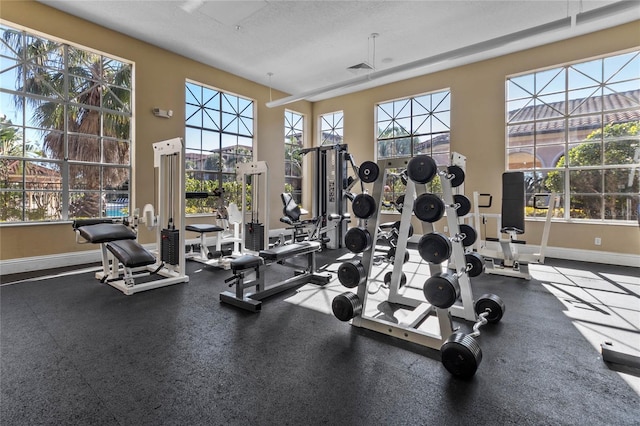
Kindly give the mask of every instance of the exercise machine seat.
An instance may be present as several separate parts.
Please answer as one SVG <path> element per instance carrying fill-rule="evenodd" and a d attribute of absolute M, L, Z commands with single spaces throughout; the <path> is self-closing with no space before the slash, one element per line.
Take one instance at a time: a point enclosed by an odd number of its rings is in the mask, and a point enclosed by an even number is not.
<path fill-rule="evenodd" d="M 103 218 L 99 219 L 77 219 L 73 221 L 72 225 L 73 229 L 78 229 L 79 227 L 98 224 L 113 224 L 115 223 L 113 219 L 110 219 Z"/>
<path fill-rule="evenodd" d="M 225 229 L 221 227 L 216 225 L 206 224 L 193 224 L 191 225 L 186 225 L 185 228 L 186 231 L 190 231 L 194 232 L 201 233 L 219 232 L 224 230 Z"/>
<path fill-rule="evenodd" d="M 136 233 L 131 228 L 119 223 L 98 223 L 98 224 L 82 226 L 78 227 L 77 230 L 84 239 L 94 244 L 104 243 L 121 240 L 136 240 Z"/>
<path fill-rule="evenodd" d="M 313 241 L 314 242 L 306 241 L 305 242 L 295 243 L 279 246 L 269 249 L 260 251 L 259 256 L 265 260 L 276 261 L 282 260 L 301 254 L 317 251 L 321 249 L 321 243 Z"/>
<path fill-rule="evenodd" d="M 239 271 L 252 268 L 256 268 L 264 263 L 262 258 L 257 256 L 246 254 L 234 259 L 230 260 L 230 266 L 233 273 L 235 274 Z"/>
<path fill-rule="evenodd" d="M 141 267 L 155 263 L 155 257 L 135 240 L 122 240 L 118 241 L 113 241 L 106 244 L 107 249 L 126 267 L 131 268 Z"/>
<path fill-rule="evenodd" d="M 501 233 L 508 233 L 523 234 L 525 229 L 525 187 L 524 172 L 505 172 L 502 176 L 503 193 L 502 198 Z"/>

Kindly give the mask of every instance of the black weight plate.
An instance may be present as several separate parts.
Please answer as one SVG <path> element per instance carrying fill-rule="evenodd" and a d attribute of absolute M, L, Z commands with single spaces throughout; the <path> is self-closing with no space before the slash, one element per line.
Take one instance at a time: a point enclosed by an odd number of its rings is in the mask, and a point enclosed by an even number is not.
<path fill-rule="evenodd" d="M 436 264 L 439 264 L 450 258 L 452 252 L 452 247 L 451 242 L 446 235 L 439 233 L 427 233 L 421 237 L 418 243 L 418 251 L 420 255 L 425 261 Z"/>
<path fill-rule="evenodd" d="M 456 216 L 461 217 L 467 215 L 471 209 L 471 203 L 469 199 L 465 196 L 461 194 L 454 194 L 454 203 L 459 205 L 456 211 Z"/>
<path fill-rule="evenodd" d="M 410 259 L 410 256 L 408 251 L 405 251 L 404 260 L 403 258 L 403 263 L 407 263 Z"/>
<path fill-rule="evenodd" d="M 452 166 L 448 166 L 447 170 L 448 174 L 453 175 L 453 176 L 450 181 L 452 187 L 457 187 L 461 185 L 464 181 L 465 179 L 465 175 L 464 170 L 460 167 L 456 165 L 450 165 Z"/>
<path fill-rule="evenodd" d="M 341 284 L 348 288 L 354 288 L 364 282 L 367 278 L 365 268 L 359 260 L 351 260 L 343 263 L 339 266 L 337 275 L 339 280 Z"/>
<path fill-rule="evenodd" d="M 461 241 L 464 247 L 468 247 L 474 244 L 477 238 L 477 234 L 473 227 L 467 224 L 460 224 L 459 227 L 460 233 L 465 234 L 465 238 Z"/>
<path fill-rule="evenodd" d="M 395 202 L 395 206 L 398 212 L 402 213 L 403 204 L 404 206 L 405 195 L 400 195 L 396 200 Z"/>
<path fill-rule="evenodd" d="M 475 252 L 465 253 L 465 261 L 467 265 L 467 273 L 469 277 L 475 277 L 479 275 L 484 271 L 485 267 L 484 258 L 479 254 Z"/>
<path fill-rule="evenodd" d="M 423 184 L 431 181 L 437 173 L 437 166 L 435 160 L 429 156 L 425 155 L 420 155 L 412 158 L 407 165 L 407 174 L 412 181 Z"/>
<path fill-rule="evenodd" d="M 470 378 L 474 375 L 482 360 L 482 352 L 476 340 L 472 337 L 462 333 L 456 332 L 449 337 L 441 347 L 441 359 L 444 366 L 452 375 L 461 378 Z"/>
<path fill-rule="evenodd" d="M 379 175 L 379 169 L 378 165 L 374 162 L 370 161 L 366 161 L 359 167 L 358 174 L 360 179 L 364 182 L 368 183 L 375 182 Z"/>
<path fill-rule="evenodd" d="M 396 221 L 393 225 L 393 228 L 397 231 L 401 230 L 400 229 L 400 225 L 401 225 L 400 221 Z M 414 230 L 412 224 L 410 224 L 409 227 L 408 234 L 408 238 L 412 237 Z"/>
<path fill-rule="evenodd" d="M 362 312 L 362 304 L 357 295 L 351 292 L 345 292 L 335 297 L 332 302 L 332 310 L 335 317 L 341 321 L 349 321 Z"/>
<path fill-rule="evenodd" d="M 390 285 L 391 282 L 392 272 L 390 271 L 386 273 L 384 277 L 384 282 L 386 285 Z M 400 285 L 400 287 L 404 286 L 406 284 L 407 280 L 406 274 L 403 271 L 401 274 Z"/>
<path fill-rule="evenodd" d="M 484 294 L 476 301 L 475 306 L 475 311 L 478 315 L 488 310 L 491 312 L 486 318 L 489 323 L 495 323 L 499 322 L 503 315 L 505 310 L 505 305 L 501 298 L 494 294 Z"/>
<path fill-rule="evenodd" d="M 453 305 L 460 295 L 460 288 L 457 275 L 453 275 L 445 273 L 439 273 L 432 276 L 425 281 L 423 288 L 424 295 L 428 302 L 439 308 L 447 309 Z"/>
<path fill-rule="evenodd" d="M 416 198 L 414 205 L 414 212 L 416 216 L 419 219 L 426 222 L 432 223 L 437 221 L 443 217 L 445 210 L 445 206 L 443 201 L 438 196 L 431 193 L 423 193 Z"/>
<path fill-rule="evenodd" d="M 367 250 L 371 248 L 372 243 L 372 239 L 370 233 L 365 229 L 357 227 L 349 229 L 346 233 L 344 238 L 345 240 L 345 245 L 351 252 L 356 253 L 360 253 Z"/>
<path fill-rule="evenodd" d="M 352 208 L 355 216 L 363 219 L 367 219 L 375 215 L 376 211 L 376 204 L 375 200 L 371 195 L 367 194 L 359 194 L 354 197 L 352 204 Z"/>

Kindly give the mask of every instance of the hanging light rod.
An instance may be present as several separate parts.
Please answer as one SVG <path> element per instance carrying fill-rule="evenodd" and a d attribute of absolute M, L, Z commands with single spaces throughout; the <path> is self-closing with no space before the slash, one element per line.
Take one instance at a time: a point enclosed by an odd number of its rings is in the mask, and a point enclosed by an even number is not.
<path fill-rule="evenodd" d="M 270 108 L 281 106 L 316 96 L 339 89 L 344 89 L 366 83 L 370 81 L 388 76 L 429 66 L 446 61 L 484 52 L 535 36 L 550 32 L 571 28 L 572 17 L 569 16 L 558 20 L 481 42 L 390 68 L 381 70 L 375 70 L 365 75 L 348 80 L 268 102 L 265 105 Z M 637 11 L 638 1 L 620 1 L 615 3 L 588 11 L 575 14 L 577 25 L 630 11 Z"/>

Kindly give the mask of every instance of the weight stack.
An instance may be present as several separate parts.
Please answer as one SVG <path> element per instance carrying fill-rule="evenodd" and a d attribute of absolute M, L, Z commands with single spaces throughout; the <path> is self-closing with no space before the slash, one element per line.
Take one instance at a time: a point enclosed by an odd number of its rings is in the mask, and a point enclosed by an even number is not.
<path fill-rule="evenodd" d="M 264 232 L 264 225 L 260 223 L 245 223 L 245 248 L 252 251 L 259 251 L 265 249 Z"/>
<path fill-rule="evenodd" d="M 161 229 L 161 259 L 164 263 L 172 265 L 177 265 L 179 262 L 179 230 L 171 229 Z"/>

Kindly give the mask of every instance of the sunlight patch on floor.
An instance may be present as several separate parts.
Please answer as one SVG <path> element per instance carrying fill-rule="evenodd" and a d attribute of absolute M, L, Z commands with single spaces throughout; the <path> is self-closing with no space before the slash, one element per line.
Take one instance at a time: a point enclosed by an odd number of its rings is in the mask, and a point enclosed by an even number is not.
<path fill-rule="evenodd" d="M 565 315 L 572 319 L 575 327 L 601 355 L 601 345 L 606 341 L 612 342 L 617 350 L 640 357 L 640 277 L 615 274 L 610 274 L 567 268 L 562 268 L 543 265 L 536 265 L 530 268 L 532 277 L 540 281 L 546 289 L 558 299 L 565 307 Z M 624 380 L 640 395 L 640 378 L 629 374 L 619 373 Z"/>

